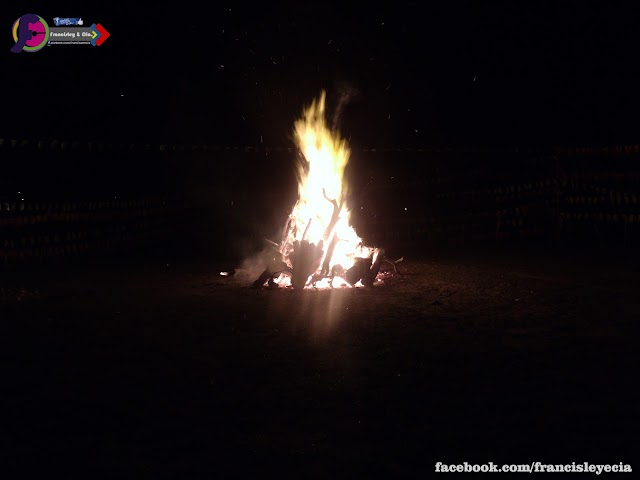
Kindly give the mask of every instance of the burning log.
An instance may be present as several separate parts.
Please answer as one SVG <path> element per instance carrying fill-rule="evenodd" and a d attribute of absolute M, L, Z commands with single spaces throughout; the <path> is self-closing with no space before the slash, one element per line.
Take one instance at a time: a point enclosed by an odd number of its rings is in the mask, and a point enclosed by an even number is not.
<path fill-rule="evenodd" d="M 252 287 L 252 288 L 257 289 L 261 288 L 268 280 L 273 278 L 275 274 L 274 272 L 270 272 L 267 268 L 258 278 L 258 279 L 253 282 Z"/>
<path fill-rule="evenodd" d="M 361 281 L 364 286 L 369 287 L 373 286 L 374 283 L 380 270 L 381 265 L 384 259 L 384 252 L 382 249 L 378 250 L 376 249 L 371 257 L 364 258 L 362 257 L 355 259 L 355 264 L 345 273 L 345 278 L 349 284 L 354 285 L 360 281 Z"/>
<path fill-rule="evenodd" d="M 322 266 L 321 275 L 329 275 L 330 263 L 338 240 L 337 236 L 334 236 L 331 241 L 327 250 L 324 261 Z"/>
<path fill-rule="evenodd" d="M 282 253 L 287 241 L 291 227 L 292 221 L 291 215 L 287 220 L 283 229 L 281 237 L 281 242 L 279 246 L 280 252 Z"/>
<path fill-rule="evenodd" d="M 318 269 L 322 260 L 323 250 L 323 245 L 322 241 L 317 245 L 304 240 L 294 242 L 294 251 L 291 259 L 292 265 L 292 274 L 291 283 L 294 289 L 303 289 L 306 285 L 308 280 Z"/>
<path fill-rule="evenodd" d="M 354 285 L 369 273 L 372 263 L 372 258 L 356 258 L 353 266 L 347 270 L 345 274 L 345 278 L 349 284 Z"/>
<path fill-rule="evenodd" d="M 380 250 L 376 252 L 375 257 L 376 257 L 371 266 L 369 270 L 363 277 L 362 282 L 364 286 L 368 287 L 372 287 L 378 274 L 384 257 L 384 250 Z"/>
<path fill-rule="evenodd" d="M 278 251 L 274 250 L 270 256 L 265 269 L 261 275 L 252 283 L 252 288 L 257 289 L 262 287 L 268 281 L 270 286 L 274 286 L 274 279 L 279 276 L 283 272 L 288 270 L 288 266 L 283 260 L 282 256 Z"/>
<path fill-rule="evenodd" d="M 324 242 L 328 240 L 336 225 L 339 219 L 339 216 L 344 200 L 341 200 L 340 206 L 335 199 L 330 199 L 326 193 L 325 189 L 322 190 L 325 199 L 330 202 L 333 206 L 333 212 L 330 220 L 324 233 L 323 238 Z"/>
<path fill-rule="evenodd" d="M 322 266 L 321 275 L 327 276 L 329 272 L 330 264 L 336 245 L 339 240 L 338 236 L 332 233 L 339 219 L 340 210 L 342 209 L 343 199 L 339 206 L 335 199 L 330 199 L 326 193 L 325 188 L 322 191 L 325 199 L 333 205 L 333 212 L 330 220 L 324 232 L 323 238 L 323 242 L 325 242 L 330 238 L 329 246 L 325 255 Z"/>

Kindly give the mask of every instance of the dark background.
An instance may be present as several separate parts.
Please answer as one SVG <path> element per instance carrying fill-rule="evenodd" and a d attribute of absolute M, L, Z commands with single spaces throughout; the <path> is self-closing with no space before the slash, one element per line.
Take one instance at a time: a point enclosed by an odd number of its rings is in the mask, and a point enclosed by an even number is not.
<path fill-rule="evenodd" d="M 147 7 L 132 5 L 22 5 L 2 10 L 8 27 L 27 7 L 53 24 L 53 16 L 82 15 L 86 23 L 100 22 L 112 33 L 103 48 L 54 46 L 36 54 L 2 55 L 6 75 L 2 101 L 12 103 L 20 97 L 23 107 L 2 118 L 2 129 L 7 136 L 54 135 L 69 138 L 124 138 L 140 141 L 173 141 L 252 145 L 262 142 L 275 147 L 289 142 L 292 123 L 305 105 L 324 88 L 334 101 L 347 88 L 361 93 L 344 114 L 342 129 L 355 145 L 379 146 L 420 146 L 443 143 L 480 145 L 511 144 L 531 145 L 617 143 L 633 143 L 637 139 L 638 67 L 634 60 L 638 44 L 637 16 L 632 8 L 600 2 L 396 2 L 378 7 L 327 2 L 307 5 L 296 2 L 265 4 L 211 5 L 185 2 Z M 25 125 L 37 107 L 39 126 Z M 11 35 L 4 35 L 6 51 L 12 46 Z M 75 121 L 81 114 L 92 121 Z"/>
<path fill-rule="evenodd" d="M 548 246 L 567 233 L 570 241 L 607 243 L 615 248 L 632 243 L 637 230 L 638 116 L 637 16 L 632 8 L 600 2 L 407 2 L 378 6 L 331 3 L 296 3 L 215 5 L 181 2 L 172 6 L 33 4 L 30 9 L 53 24 L 53 16 L 82 15 L 86 25 L 101 23 L 112 35 L 101 47 L 55 45 L 33 54 L 10 54 L 11 37 L 7 34 L 2 62 L 7 73 L 1 94 L 7 112 L 0 121 L 4 173 L 0 179 L 0 198 L 13 210 L 54 211 L 60 206 L 46 201 L 75 201 L 73 210 L 88 208 L 81 202 L 122 200 L 178 203 L 203 221 L 187 228 L 183 221 L 174 221 L 176 236 L 212 237 L 203 242 L 208 254 L 241 256 L 246 238 L 258 249 L 262 238 L 276 232 L 295 198 L 293 123 L 323 88 L 328 92 L 328 115 L 331 120 L 341 99 L 349 98 L 336 125 L 352 147 L 349 202 L 361 231 L 374 230 L 374 241 L 419 249 L 427 240 L 470 242 L 533 237 Z M 2 7 L 8 27 L 27 7 Z M 506 217 L 512 232 L 501 236 Z M 165 212 L 166 231 L 174 220 Z"/>

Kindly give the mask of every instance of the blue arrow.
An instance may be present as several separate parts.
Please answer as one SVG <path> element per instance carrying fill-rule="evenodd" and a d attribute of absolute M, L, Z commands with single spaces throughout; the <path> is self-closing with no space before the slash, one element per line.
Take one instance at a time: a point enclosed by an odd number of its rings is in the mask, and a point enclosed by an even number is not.
<path fill-rule="evenodd" d="M 96 47 L 96 43 L 102 34 L 97 30 L 97 27 L 95 23 L 91 26 L 92 31 L 97 35 L 91 40 L 91 44 Z"/>

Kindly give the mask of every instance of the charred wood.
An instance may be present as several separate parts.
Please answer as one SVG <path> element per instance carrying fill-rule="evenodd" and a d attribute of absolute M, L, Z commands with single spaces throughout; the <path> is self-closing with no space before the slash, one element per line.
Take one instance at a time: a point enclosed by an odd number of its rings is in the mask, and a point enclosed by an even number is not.
<path fill-rule="evenodd" d="M 323 188 L 323 195 L 325 199 L 333 205 L 333 209 L 332 216 L 328 225 L 324 232 L 323 236 L 323 240 L 326 242 L 330 237 L 333 230 L 339 219 L 339 215 L 343 204 L 343 199 L 339 205 L 335 199 L 330 199 L 326 193 L 326 192 Z"/>
<path fill-rule="evenodd" d="M 296 289 L 301 289 L 305 287 L 310 276 L 314 274 L 319 268 L 323 253 L 323 242 L 316 245 L 305 240 L 295 242 L 292 258 L 292 286 Z"/>
<path fill-rule="evenodd" d="M 346 271 L 345 278 L 349 284 L 354 285 L 369 273 L 371 266 L 372 258 L 356 258 L 353 266 Z"/>
<path fill-rule="evenodd" d="M 404 259 L 402 256 L 400 259 L 393 261 L 383 258 L 382 261 L 387 263 L 391 265 L 393 269 L 395 274 L 401 275 L 400 271 L 398 270 L 397 265 L 403 261 Z"/>
<path fill-rule="evenodd" d="M 329 244 L 322 267 L 321 275 L 329 275 L 330 263 L 338 240 L 337 236 L 334 236 Z"/>
<path fill-rule="evenodd" d="M 372 287 L 378 274 L 384 257 L 384 250 L 378 250 L 376 258 L 366 275 L 362 278 L 362 282 L 364 286 L 368 287 Z"/>

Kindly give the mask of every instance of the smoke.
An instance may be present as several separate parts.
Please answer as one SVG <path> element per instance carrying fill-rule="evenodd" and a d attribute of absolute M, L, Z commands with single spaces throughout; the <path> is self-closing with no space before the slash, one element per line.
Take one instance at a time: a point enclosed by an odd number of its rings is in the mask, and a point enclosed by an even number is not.
<path fill-rule="evenodd" d="M 335 134 L 338 129 L 341 116 L 345 107 L 352 101 L 361 95 L 360 91 L 355 87 L 347 83 L 343 82 L 343 83 L 338 84 L 337 90 L 338 98 L 338 102 L 333 116 L 332 125 L 332 133 Z"/>
<path fill-rule="evenodd" d="M 249 253 L 243 259 L 239 267 L 229 272 L 221 272 L 221 275 L 228 276 L 233 276 L 235 281 L 240 284 L 247 285 L 252 284 L 266 270 L 274 273 L 284 270 L 286 266 L 282 259 L 281 255 L 272 245 L 267 245 L 262 250 Z"/>

